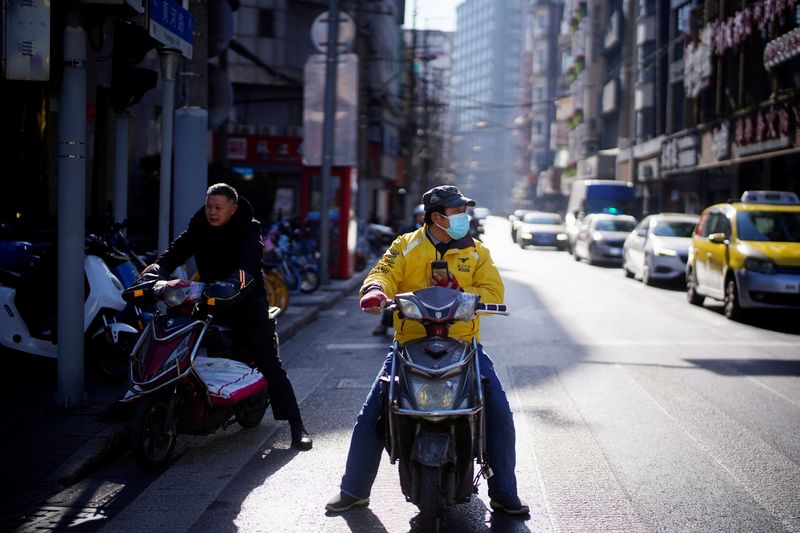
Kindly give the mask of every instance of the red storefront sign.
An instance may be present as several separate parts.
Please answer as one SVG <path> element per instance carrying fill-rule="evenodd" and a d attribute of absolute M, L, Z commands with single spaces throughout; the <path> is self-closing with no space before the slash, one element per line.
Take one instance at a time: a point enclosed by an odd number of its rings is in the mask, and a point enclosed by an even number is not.
<path fill-rule="evenodd" d="M 247 135 L 229 135 L 227 142 L 227 156 L 228 160 L 237 164 L 254 166 L 265 165 L 281 165 L 302 166 L 302 156 L 301 152 L 302 138 L 298 137 Z"/>

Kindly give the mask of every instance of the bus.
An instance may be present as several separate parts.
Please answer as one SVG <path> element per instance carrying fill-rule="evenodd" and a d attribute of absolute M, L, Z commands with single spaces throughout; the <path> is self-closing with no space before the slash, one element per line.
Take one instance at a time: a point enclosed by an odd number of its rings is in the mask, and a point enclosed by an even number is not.
<path fill-rule="evenodd" d="M 624 181 L 608 180 L 590 180 L 578 179 L 573 182 L 568 202 L 565 218 L 565 231 L 567 235 L 567 246 L 571 253 L 583 219 L 586 215 L 594 213 L 626 214 L 636 216 L 636 198 L 635 189 L 632 183 Z"/>

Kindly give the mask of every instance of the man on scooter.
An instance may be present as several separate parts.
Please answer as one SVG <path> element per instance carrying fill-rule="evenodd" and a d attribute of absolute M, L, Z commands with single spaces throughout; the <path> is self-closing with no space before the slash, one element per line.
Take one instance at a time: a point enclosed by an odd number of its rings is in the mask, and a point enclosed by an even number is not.
<path fill-rule="evenodd" d="M 215 321 L 233 328 L 243 341 L 244 353 L 253 358 L 269 385 L 269 394 L 275 420 L 289 420 L 292 446 L 306 451 L 312 448 L 312 439 L 304 427 L 293 388 L 279 357 L 274 338 L 275 324 L 268 316 L 269 305 L 261 279 L 262 244 L 260 222 L 254 219 L 251 204 L 244 198 L 239 196 L 232 186 L 218 182 L 207 189 L 206 202 L 193 216 L 186 230 L 175 239 L 156 261 L 160 273 L 168 274 L 193 256 L 195 260 L 201 281 L 207 283 L 206 294 L 215 296 Z"/>
<path fill-rule="evenodd" d="M 435 187 L 424 194 L 425 225 L 421 228 L 398 237 L 366 278 L 361 289 L 360 309 L 371 314 L 378 314 L 393 295 L 436 285 L 478 294 L 485 303 L 499 303 L 503 302 L 504 286 L 487 248 L 469 236 L 469 223 L 466 207 L 475 205 L 474 201 L 463 196 L 457 187 L 448 185 Z M 528 515 L 530 509 L 518 498 L 515 471 L 515 428 L 507 398 L 490 358 L 484 351 L 479 338 L 479 318 L 469 323 L 457 323 L 450 329 L 450 336 L 469 342 L 474 337 L 478 339 L 480 366 L 486 385 L 487 433 L 489 465 L 494 473 L 488 480 L 488 492 L 493 510 L 513 515 Z M 392 357 L 390 352 L 356 420 L 340 491 L 325 507 L 329 512 L 342 512 L 358 506 L 368 505 L 371 487 L 376 477 L 384 444 L 375 427 L 381 412 L 381 397 L 380 375 L 390 371 Z M 401 345 L 425 334 L 422 325 L 412 321 L 405 321 L 394 316 L 395 338 Z M 431 277 L 430 262 L 443 259 L 449 262 L 449 279 L 441 279 L 435 272 Z"/>

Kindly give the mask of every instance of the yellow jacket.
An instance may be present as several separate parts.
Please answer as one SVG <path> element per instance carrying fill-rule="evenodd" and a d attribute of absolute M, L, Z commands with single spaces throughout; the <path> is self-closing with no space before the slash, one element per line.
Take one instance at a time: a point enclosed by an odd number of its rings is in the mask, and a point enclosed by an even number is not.
<path fill-rule="evenodd" d="M 395 240 L 364 281 L 360 291 L 362 295 L 370 288 L 377 285 L 389 298 L 393 298 L 396 294 L 418 290 L 430 286 L 431 261 L 442 258 L 426 234 L 426 226 L 415 231 L 401 235 Z M 482 303 L 503 303 L 504 285 L 487 248 L 480 242 L 467 236 L 451 244 L 443 257 L 448 263 L 448 269 L 456 278 L 461 288 L 466 292 L 479 295 Z M 396 312 L 394 318 L 395 338 L 401 344 L 425 335 L 424 326 L 412 320 L 399 319 Z M 469 323 L 457 322 L 450 329 L 450 336 L 469 342 L 474 336 L 479 340 L 480 319 L 477 318 Z"/>

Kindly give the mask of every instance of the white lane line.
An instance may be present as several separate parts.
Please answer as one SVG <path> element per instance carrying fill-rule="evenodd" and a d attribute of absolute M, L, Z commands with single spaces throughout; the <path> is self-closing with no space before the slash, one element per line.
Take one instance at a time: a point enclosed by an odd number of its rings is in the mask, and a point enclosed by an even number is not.
<path fill-rule="evenodd" d="M 388 342 L 378 343 L 372 342 L 374 343 L 333 343 L 326 345 L 325 350 L 365 350 L 367 349 L 372 350 L 381 348 L 388 349 L 392 343 Z"/>

